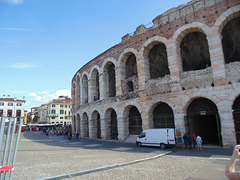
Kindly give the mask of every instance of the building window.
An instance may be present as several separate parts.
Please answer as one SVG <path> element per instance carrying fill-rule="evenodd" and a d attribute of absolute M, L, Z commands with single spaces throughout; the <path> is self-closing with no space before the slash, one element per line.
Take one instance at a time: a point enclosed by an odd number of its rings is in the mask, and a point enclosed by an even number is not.
<path fill-rule="evenodd" d="M 4 106 L 4 103 L 2 102 L 0 102 L 0 106 Z"/>
<path fill-rule="evenodd" d="M 7 112 L 7 116 L 10 117 L 12 117 L 12 110 L 8 110 Z"/>
<path fill-rule="evenodd" d="M 16 112 L 16 116 L 19 117 L 21 117 L 21 110 L 17 110 Z"/>
<path fill-rule="evenodd" d="M 8 106 L 13 106 L 13 103 L 8 103 Z"/>
<path fill-rule="evenodd" d="M 53 105 L 52 103 L 52 107 L 55 107 L 54 103 Z"/>
<path fill-rule="evenodd" d="M 60 119 L 63 119 L 63 117 L 60 117 Z"/>
<path fill-rule="evenodd" d="M 52 117 L 52 119 L 55 119 L 55 117 Z M 53 121 L 53 123 L 54 123 L 54 122 Z"/>
<path fill-rule="evenodd" d="M 3 117 L 3 110 L 1 108 L 0 113 L 0 117 Z"/>
<path fill-rule="evenodd" d="M 60 104 L 60 108 L 63 108 L 65 106 L 61 105 Z"/>
<path fill-rule="evenodd" d="M 56 114 L 56 110 L 51 110 L 51 114 Z"/>
<path fill-rule="evenodd" d="M 67 108 L 67 105 L 65 105 L 65 108 Z"/>
<path fill-rule="evenodd" d="M 22 103 L 17 103 L 16 105 L 18 106 L 22 106 Z"/>
<path fill-rule="evenodd" d="M 60 114 L 64 114 L 64 110 L 60 110 Z"/>

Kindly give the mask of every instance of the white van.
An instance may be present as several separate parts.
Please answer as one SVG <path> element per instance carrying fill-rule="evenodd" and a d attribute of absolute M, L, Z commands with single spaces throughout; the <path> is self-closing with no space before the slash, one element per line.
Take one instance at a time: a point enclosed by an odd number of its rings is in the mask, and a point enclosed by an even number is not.
<path fill-rule="evenodd" d="M 172 146 L 176 144 L 175 139 L 175 132 L 174 128 L 162 128 L 160 129 L 146 129 L 140 134 L 136 140 L 136 145 L 139 146 L 158 146 L 162 149 L 163 149 L 167 146 Z"/>

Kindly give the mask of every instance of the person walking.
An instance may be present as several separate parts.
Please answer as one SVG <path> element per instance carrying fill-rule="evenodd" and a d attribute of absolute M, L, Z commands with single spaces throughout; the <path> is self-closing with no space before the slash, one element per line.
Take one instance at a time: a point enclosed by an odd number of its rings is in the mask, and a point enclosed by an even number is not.
<path fill-rule="evenodd" d="M 188 149 L 191 150 L 192 148 L 192 138 L 190 134 L 188 134 L 187 139 Z"/>
<path fill-rule="evenodd" d="M 192 135 L 193 144 L 194 150 L 196 147 L 196 138 L 195 134 Z"/>
<path fill-rule="evenodd" d="M 76 136 L 76 140 L 78 140 L 79 134 L 77 131 Z"/>
<path fill-rule="evenodd" d="M 202 138 L 198 135 L 196 139 L 197 147 L 198 150 L 202 150 L 202 145 L 201 147 L 202 142 Z"/>

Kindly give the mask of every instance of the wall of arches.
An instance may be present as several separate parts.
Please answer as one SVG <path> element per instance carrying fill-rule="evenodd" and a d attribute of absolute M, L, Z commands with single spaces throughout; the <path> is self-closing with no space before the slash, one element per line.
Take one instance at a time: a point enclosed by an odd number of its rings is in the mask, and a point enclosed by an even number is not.
<path fill-rule="evenodd" d="M 136 33 L 119 44 L 111 48 L 91 61 L 79 70 L 72 79 L 72 98 L 73 130 L 84 137 L 103 139 L 114 139 L 123 141 L 130 136 L 138 135 L 143 129 L 169 127 L 179 128 L 185 133 L 197 133 L 202 134 L 205 143 L 221 145 L 233 145 L 240 139 L 238 110 L 240 90 L 240 41 L 240 0 L 228 0 L 226 8 L 223 1 L 215 2 L 205 7 L 206 12 L 217 9 L 211 16 L 198 17 L 194 15 L 202 11 L 201 7 L 195 12 L 186 14 L 184 19 L 192 17 L 192 21 L 184 22 L 182 16 L 164 24 L 158 24 L 140 33 Z M 174 13 L 188 7 L 197 2 L 193 1 Z M 171 14 L 164 14 L 170 18 Z M 203 129 L 208 129 L 207 133 Z"/>

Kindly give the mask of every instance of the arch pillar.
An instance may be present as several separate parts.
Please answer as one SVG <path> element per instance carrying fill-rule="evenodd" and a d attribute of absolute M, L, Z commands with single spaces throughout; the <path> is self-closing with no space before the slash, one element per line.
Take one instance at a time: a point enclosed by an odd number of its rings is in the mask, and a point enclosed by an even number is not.
<path fill-rule="evenodd" d="M 166 43 L 168 59 L 168 62 L 170 74 L 170 82 L 171 92 L 176 92 L 181 90 L 181 88 L 178 82 L 179 82 L 180 77 L 180 73 L 182 70 L 182 64 L 180 54 L 179 56 L 180 50 L 180 46 L 179 46 L 177 41 L 173 40 L 171 40 Z"/>
<path fill-rule="evenodd" d="M 94 139 L 98 138 L 97 137 L 97 120 L 96 119 L 93 119 L 89 120 L 89 138 Z"/>
<path fill-rule="evenodd" d="M 100 119 L 101 125 L 101 135 L 103 140 L 111 139 L 110 138 L 110 130 L 109 126 L 110 128 L 110 123 L 111 119 L 109 118 L 103 118 L 105 119 Z"/>
<path fill-rule="evenodd" d="M 219 110 L 219 114 L 221 126 L 221 130 L 222 142 L 223 146 L 232 146 L 236 145 L 236 137 L 234 121 L 233 116 L 233 110 Z"/>
<path fill-rule="evenodd" d="M 128 123 L 128 117 L 117 117 L 118 127 L 118 140 L 120 141 L 124 141 L 129 134 Z"/>
<path fill-rule="evenodd" d="M 149 60 L 145 57 L 136 57 L 137 59 L 136 58 L 137 64 L 138 80 L 138 82 L 139 90 L 144 89 L 146 86 L 146 82 L 149 78 L 150 80 L 149 65 L 149 64 L 145 62 Z"/>
<path fill-rule="evenodd" d="M 221 39 L 221 34 L 214 28 L 211 33 L 207 37 L 209 48 L 210 58 L 212 70 L 213 76 L 214 85 L 217 86 L 223 85 L 226 84 L 226 78 L 225 65 L 223 51 Z"/>

